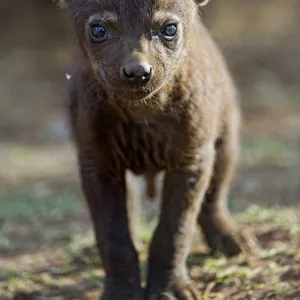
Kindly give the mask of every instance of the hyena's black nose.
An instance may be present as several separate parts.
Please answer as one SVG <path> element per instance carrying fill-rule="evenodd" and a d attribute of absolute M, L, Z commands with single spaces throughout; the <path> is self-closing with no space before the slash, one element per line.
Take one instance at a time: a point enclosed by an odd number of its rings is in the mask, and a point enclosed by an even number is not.
<path fill-rule="evenodd" d="M 131 82 L 140 83 L 145 83 L 147 82 L 151 79 L 153 71 L 152 70 L 152 66 L 146 61 L 142 61 L 140 62 L 130 63 L 122 68 L 122 75 L 123 79 L 124 79 Z"/>

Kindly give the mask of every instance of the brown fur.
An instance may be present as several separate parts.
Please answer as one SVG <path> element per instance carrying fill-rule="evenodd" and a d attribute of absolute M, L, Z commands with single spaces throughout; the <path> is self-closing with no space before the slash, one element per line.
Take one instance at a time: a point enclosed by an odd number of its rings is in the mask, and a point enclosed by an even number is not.
<path fill-rule="evenodd" d="M 225 205 L 230 182 L 235 169 L 238 153 L 239 111 L 234 87 L 222 57 L 197 14 L 197 5 L 201 6 L 208 1 L 180 0 L 70 0 L 69 9 L 76 33 L 78 49 L 73 68 L 70 90 L 70 118 L 77 151 L 83 190 L 91 213 L 96 237 L 106 274 L 105 291 L 102 299 L 108 300 L 141 299 L 153 300 L 160 299 L 200 299 L 200 295 L 190 282 L 185 265 L 194 228 L 198 220 L 209 246 L 214 250 L 220 250 L 230 255 L 240 252 L 245 242 L 230 218 Z M 126 205 L 125 169 L 150 177 L 162 170 L 166 172 L 160 218 L 150 248 L 147 285 L 144 294 L 141 288 L 137 254 L 130 235 Z M 140 63 L 144 60 L 152 66 L 153 76 L 148 83 L 128 83 L 121 78 L 122 68 Z M 89 22 L 95 20 L 107 23 L 110 29 L 110 38 L 102 43 L 91 43 L 87 33 Z M 151 36 L 168 19 L 178 22 L 178 32 L 173 41 L 166 41 L 160 36 Z M 60 4 L 67 4 L 60 0 Z"/>

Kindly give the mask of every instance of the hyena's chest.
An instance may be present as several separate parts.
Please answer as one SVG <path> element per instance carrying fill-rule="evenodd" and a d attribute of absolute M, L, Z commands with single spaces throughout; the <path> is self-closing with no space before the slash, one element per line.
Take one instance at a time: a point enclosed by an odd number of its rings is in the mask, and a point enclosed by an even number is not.
<path fill-rule="evenodd" d="M 110 144 L 113 158 L 116 168 L 124 169 L 128 169 L 137 174 L 156 173 L 167 168 L 168 163 L 172 152 L 171 146 L 172 136 L 171 131 L 166 128 L 164 128 L 162 124 L 145 124 L 141 125 L 133 123 L 134 124 L 128 124 L 120 123 L 113 129 L 110 135 Z"/>

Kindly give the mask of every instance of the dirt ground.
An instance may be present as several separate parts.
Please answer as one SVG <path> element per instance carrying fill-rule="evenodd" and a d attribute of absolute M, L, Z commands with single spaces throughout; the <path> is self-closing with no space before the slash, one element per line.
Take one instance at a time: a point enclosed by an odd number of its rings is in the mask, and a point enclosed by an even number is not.
<path fill-rule="evenodd" d="M 300 223 L 299 214 L 290 209 L 272 210 L 266 209 L 256 206 L 252 206 L 245 212 L 236 216 L 237 220 L 254 233 L 259 241 L 258 255 L 247 256 L 243 255 L 229 259 L 221 256 L 210 256 L 204 244 L 196 238 L 188 263 L 190 274 L 202 294 L 203 299 L 300 299 Z M 37 251 L 19 255 L 7 255 L 0 272 L 0 299 L 60 300 L 65 299 L 97 299 L 103 287 L 103 270 L 94 247 L 91 233 L 84 236 L 79 235 L 74 237 L 63 247 L 59 243 L 55 245 L 45 242 L 45 246 Z M 145 275 L 145 261 L 149 235 L 145 232 L 141 235 L 140 254 L 142 274 Z"/>

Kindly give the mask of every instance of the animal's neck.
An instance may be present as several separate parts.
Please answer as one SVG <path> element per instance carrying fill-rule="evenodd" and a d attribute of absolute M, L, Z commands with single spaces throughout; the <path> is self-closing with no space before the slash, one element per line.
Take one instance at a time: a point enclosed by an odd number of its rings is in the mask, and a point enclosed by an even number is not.
<path fill-rule="evenodd" d="M 172 93 L 173 86 L 167 84 L 158 91 L 149 97 L 144 99 L 136 100 L 128 99 L 124 99 L 114 94 L 110 93 L 106 91 L 107 102 L 118 112 L 122 114 L 126 114 L 129 118 L 138 122 L 145 122 L 145 120 L 152 120 L 159 116 L 166 113 L 171 105 L 173 91 Z"/>

